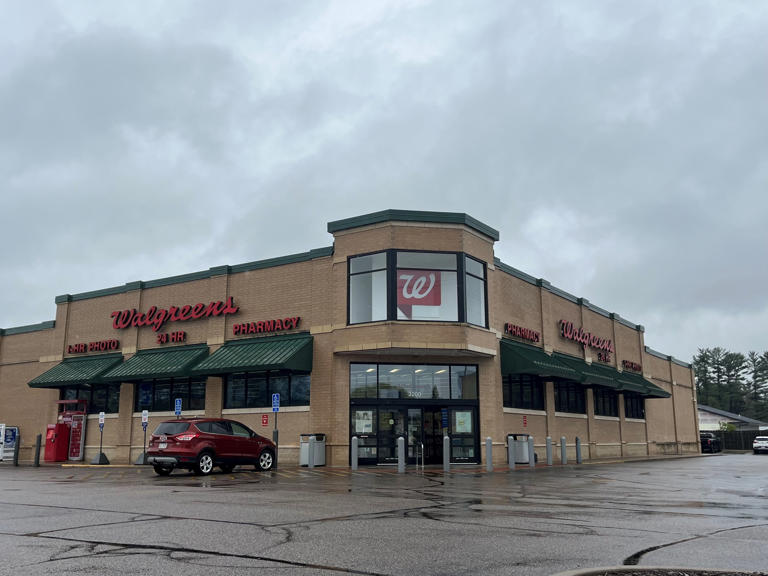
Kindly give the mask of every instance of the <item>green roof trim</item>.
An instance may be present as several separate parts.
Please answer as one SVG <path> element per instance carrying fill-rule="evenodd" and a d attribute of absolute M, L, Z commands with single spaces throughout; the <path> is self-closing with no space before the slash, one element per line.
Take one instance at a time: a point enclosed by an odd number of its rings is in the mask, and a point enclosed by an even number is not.
<path fill-rule="evenodd" d="M 178 377 L 186 377 L 190 375 L 189 369 L 208 354 L 208 346 L 204 344 L 186 346 L 141 350 L 122 364 L 105 373 L 101 377 L 104 381 L 113 382 L 128 382 L 148 379 Z"/>
<path fill-rule="evenodd" d="M 2 329 L 0 327 L 0 336 L 7 336 L 34 332 L 51 329 L 55 329 L 55 319 L 50 321 L 47 321 L 36 324 Z"/>
<path fill-rule="evenodd" d="M 437 212 L 400 210 L 389 209 L 378 212 L 330 222 L 327 226 L 328 233 L 332 233 L 390 221 L 448 224 L 458 224 L 467 226 L 489 237 L 495 241 L 499 241 L 499 232 L 496 230 L 464 213 Z"/>
<path fill-rule="evenodd" d="M 195 375 L 227 374 L 238 372 L 255 372 L 271 370 L 288 370 L 296 372 L 311 372 L 313 357 L 313 337 L 305 333 L 296 335 L 278 336 L 229 341 L 214 353 L 197 364 L 191 371 Z"/>
<path fill-rule="evenodd" d="M 541 376 L 551 376 L 576 380 L 580 377 L 577 371 L 554 358 L 538 347 L 503 338 L 500 342 L 500 359 L 502 375 L 511 374 L 535 374 Z"/>
<path fill-rule="evenodd" d="M 122 362 L 123 357 L 121 353 L 103 355 L 68 358 L 29 382 L 28 386 L 32 388 L 55 388 L 69 385 L 101 383 L 101 375 Z"/>

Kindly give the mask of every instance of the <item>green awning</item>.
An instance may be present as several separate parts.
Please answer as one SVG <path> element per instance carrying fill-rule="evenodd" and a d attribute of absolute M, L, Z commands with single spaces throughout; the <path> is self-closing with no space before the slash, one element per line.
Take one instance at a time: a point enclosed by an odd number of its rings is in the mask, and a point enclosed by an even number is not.
<path fill-rule="evenodd" d="M 250 372 L 272 370 L 286 370 L 310 373 L 312 369 L 313 347 L 313 336 L 306 334 L 301 335 L 281 336 L 230 341 L 194 367 L 191 373 L 200 375 L 215 374 L 225 374 L 237 372 Z"/>
<path fill-rule="evenodd" d="M 577 371 L 554 358 L 538 347 L 520 343 L 507 339 L 502 339 L 500 343 L 501 369 L 501 374 L 532 374 L 542 376 L 550 376 L 576 380 L 580 377 Z"/>
<path fill-rule="evenodd" d="M 83 357 L 67 358 L 28 383 L 29 388 L 53 388 L 102 382 L 101 377 L 105 372 L 122 362 L 123 356 L 119 353 Z"/>
<path fill-rule="evenodd" d="M 627 371 L 620 372 L 613 367 L 592 362 L 588 365 L 584 360 L 555 352 L 556 359 L 577 371 L 580 375 L 575 379 L 585 384 L 597 385 L 622 391 L 627 391 L 650 397 L 669 397 L 669 394 L 640 375 Z"/>
<path fill-rule="evenodd" d="M 671 394 L 647 379 L 640 374 L 625 371 L 621 373 L 619 378 L 622 383 L 627 383 L 626 389 L 633 391 L 646 396 L 661 398 L 667 398 L 671 396 Z"/>
<path fill-rule="evenodd" d="M 116 381 L 125 382 L 174 377 L 188 377 L 190 368 L 208 354 L 208 346 L 204 344 L 178 347 L 141 350 L 128 360 L 104 374 L 102 378 L 106 381 Z"/>

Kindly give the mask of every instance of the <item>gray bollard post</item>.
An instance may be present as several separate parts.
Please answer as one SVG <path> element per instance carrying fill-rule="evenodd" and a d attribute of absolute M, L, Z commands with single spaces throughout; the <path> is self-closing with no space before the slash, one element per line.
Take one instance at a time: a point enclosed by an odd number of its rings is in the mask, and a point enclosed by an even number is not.
<path fill-rule="evenodd" d="M 309 450 L 308 455 L 308 468 L 314 468 L 314 454 L 316 441 L 316 437 L 312 434 L 309 438 L 308 449 Z"/>
<path fill-rule="evenodd" d="M 19 431 L 16 436 L 16 441 L 14 446 L 13 463 L 14 466 L 18 467 L 19 453 L 21 441 L 21 436 Z"/>
<path fill-rule="evenodd" d="M 450 438 L 446 435 L 443 439 L 443 466 L 444 472 L 448 472 L 450 468 Z"/>
<path fill-rule="evenodd" d="M 566 437 L 562 435 L 561 440 L 561 464 L 564 464 L 563 465 L 567 464 L 567 454 Z"/>
<path fill-rule="evenodd" d="M 578 437 L 577 436 L 575 440 L 576 444 L 576 458 L 577 464 L 581 464 L 582 463 L 581 442 L 580 438 Z"/>
<path fill-rule="evenodd" d="M 405 438 L 401 435 L 397 440 L 397 447 L 398 469 L 398 473 L 405 473 Z"/>
<path fill-rule="evenodd" d="M 547 466 L 552 466 L 553 464 L 552 440 L 550 436 L 546 436 L 546 456 Z"/>
<path fill-rule="evenodd" d="M 508 434 L 507 439 L 508 463 L 509 469 L 514 471 L 515 467 L 515 442 L 513 438 Z"/>
<path fill-rule="evenodd" d="M 534 436 L 529 436 L 528 440 L 529 468 L 535 468 L 536 462 L 534 447 Z"/>
<path fill-rule="evenodd" d="M 353 436 L 351 442 L 351 467 L 353 471 L 358 470 L 358 457 L 359 451 L 358 447 L 359 443 L 359 440 L 357 436 Z"/>
<path fill-rule="evenodd" d="M 40 454 L 42 438 L 42 434 L 37 434 L 35 443 L 34 466 L 39 468 L 40 462 Z"/>
<path fill-rule="evenodd" d="M 493 472 L 492 451 L 492 441 L 491 437 L 487 437 L 485 442 L 486 446 L 486 472 Z"/>

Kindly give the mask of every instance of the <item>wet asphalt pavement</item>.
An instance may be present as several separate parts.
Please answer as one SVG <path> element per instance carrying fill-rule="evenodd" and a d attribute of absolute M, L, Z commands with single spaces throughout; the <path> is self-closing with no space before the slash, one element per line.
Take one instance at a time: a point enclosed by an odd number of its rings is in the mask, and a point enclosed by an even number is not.
<path fill-rule="evenodd" d="M 161 479 L 146 467 L 16 467 L 0 463 L 0 575 L 99 574 L 269 575 L 394 574 L 549 575 L 568 570 L 618 565 L 665 566 L 757 572 L 768 568 L 768 457 L 749 453 L 635 462 L 506 469 L 455 468 L 446 476 L 440 468 L 419 473 L 410 467 L 403 476 L 394 469 L 283 468 L 266 474 L 239 468 L 233 473 L 198 477 L 181 471 Z"/>

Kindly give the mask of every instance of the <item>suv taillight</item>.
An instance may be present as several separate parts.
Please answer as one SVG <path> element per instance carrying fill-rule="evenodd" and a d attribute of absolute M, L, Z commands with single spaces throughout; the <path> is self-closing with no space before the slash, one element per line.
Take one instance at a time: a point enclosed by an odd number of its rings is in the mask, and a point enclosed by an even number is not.
<path fill-rule="evenodd" d="M 191 434 L 185 434 L 177 436 L 176 435 L 176 440 L 179 441 L 190 441 L 200 436 L 199 435 L 198 433 L 193 433 Z"/>

